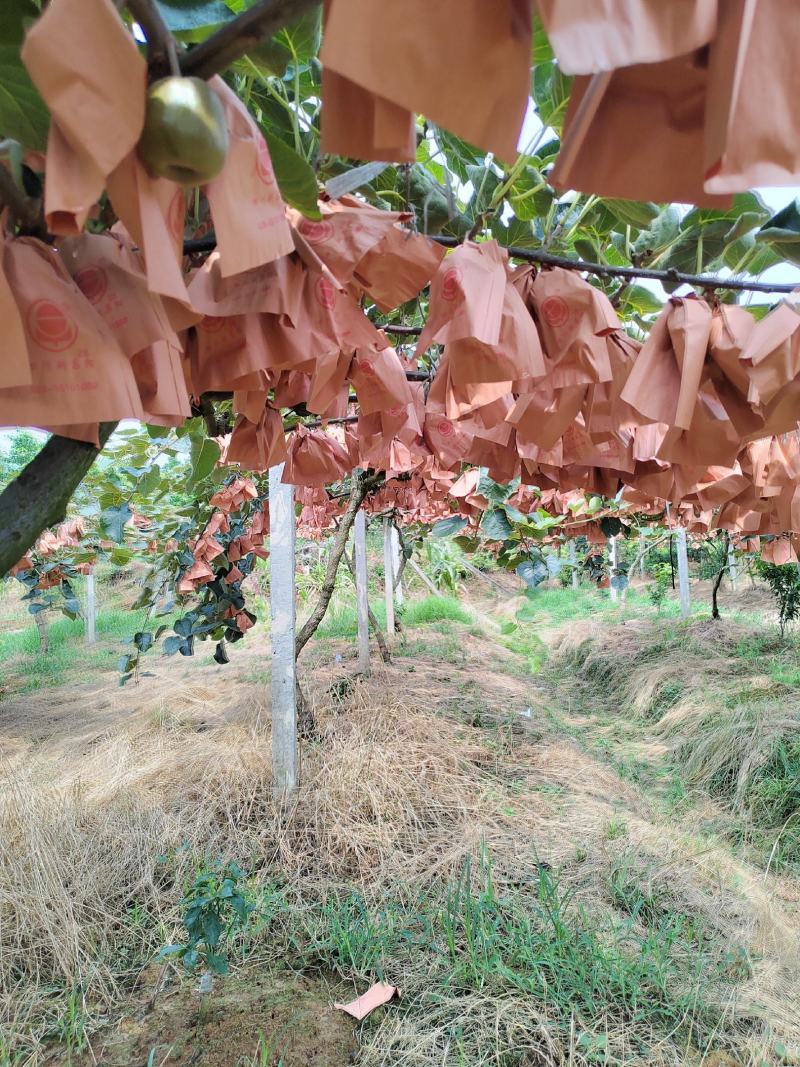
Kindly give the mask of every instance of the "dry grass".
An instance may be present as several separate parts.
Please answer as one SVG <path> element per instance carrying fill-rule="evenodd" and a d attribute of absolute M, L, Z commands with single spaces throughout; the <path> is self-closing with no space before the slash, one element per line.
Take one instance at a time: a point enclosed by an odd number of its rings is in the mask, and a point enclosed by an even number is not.
<path fill-rule="evenodd" d="M 486 645 L 462 668 L 426 660 L 378 669 L 369 682 L 354 682 L 343 701 L 325 691 L 333 672 L 319 668 L 315 698 L 321 740 L 302 751 L 302 785 L 290 809 L 277 809 L 271 798 L 269 711 L 262 688 L 235 680 L 158 681 L 135 690 L 104 691 L 31 739 L 25 727 L 31 707 L 6 715 L 6 760 L 0 771 L 0 983 L 7 1048 L 21 1051 L 16 1064 L 39 1064 L 42 1041 L 64 1026 L 65 1005 L 77 1001 L 93 1027 L 116 1010 L 157 948 L 174 934 L 182 885 L 203 858 L 238 858 L 254 875 L 255 886 L 280 883 L 301 914 L 311 902 L 358 890 L 368 902 L 385 900 L 406 887 L 423 894 L 458 877 L 467 859 L 489 851 L 497 893 L 529 893 L 532 907 L 539 898 L 538 862 L 558 870 L 565 891 L 599 928 L 626 919 L 629 938 L 658 939 L 677 914 L 681 941 L 696 927 L 712 943 L 707 959 L 745 961 L 740 973 L 703 975 L 703 994 L 713 1002 L 721 1027 L 708 1046 L 733 1050 L 742 1064 L 772 1063 L 774 1041 L 800 1041 L 796 919 L 772 891 L 772 881 L 652 811 L 637 788 L 546 726 L 542 696 L 519 678 L 494 686 L 485 673 Z M 557 997 L 538 1000 L 522 990 L 485 983 L 451 989 L 421 950 L 394 960 L 409 1006 L 365 1028 L 359 1062 L 366 1065 L 454 1063 L 587 1064 L 593 1063 L 670 1064 L 697 1061 L 694 1034 L 673 1035 L 624 1011 L 608 1015 L 608 1058 L 597 1060 L 600 1021 L 556 1015 Z M 454 676 L 483 679 L 485 700 L 494 700 L 495 720 L 489 729 L 470 726 L 453 708 Z M 275 962 L 289 952 L 289 926 L 257 948 Z M 517 707 L 534 704 L 533 730 L 521 727 Z M 317 918 L 306 917 L 303 937 L 324 937 Z"/>

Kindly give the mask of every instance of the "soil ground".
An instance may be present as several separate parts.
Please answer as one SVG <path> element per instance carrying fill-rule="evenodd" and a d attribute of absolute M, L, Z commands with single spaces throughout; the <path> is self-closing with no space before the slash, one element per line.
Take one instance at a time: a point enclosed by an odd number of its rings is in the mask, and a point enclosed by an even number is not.
<path fill-rule="evenodd" d="M 669 736 L 586 669 L 585 649 L 644 647 L 668 631 L 685 642 L 662 658 L 711 657 L 707 623 L 659 619 L 634 592 L 627 606 L 609 607 L 595 591 L 544 591 L 542 623 L 534 634 L 501 635 L 515 598 L 475 584 L 460 595 L 471 621 L 442 620 L 409 628 L 390 665 L 376 664 L 370 681 L 355 679 L 352 640 L 330 636 L 315 642 L 304 655 L 303 680 L 317 707 L 321 741 L 302 747 L 305 789 L 296 812 L 279 817 L 269 811 L 268 647 L 248 638 L 229 665 L 155 660 L 138 686 L 119 689 L 110 673 L 14 695 L 12 684 L 0 704 L 0 784 L 7 864 L 0 891 L 4 915 L 1 1067 L 71 1064 L 222 1067 L 371 1064 L 618 1064 L 768 1065 L 793 1062 L 800 1043 L 797 938 L 800 927 L 800 881 L 790 860 L 779 864 L 762 841 L 732 832 L 747 820 L 712 790 L 686 784 Z M 570 976 L 573 987 L 517 990 L 487 957 L 480 980 L 461 969 L 466 948 L 440 943 L 434 929 L 450 907 L 449 889 L 430 912 L 431 933 L 414 943 L 422 905 L 397 943 L 408 888 L 431 895 L 486 849 L 491 855 L 491 895 L 484 884 L 476 900 L 502 924 L 506 897 L 536 903 L 555 878 L 567 926 L 536 949 L 554 951 L 554 974 L 563 978 L 590 947 L 595 978 Z M 153 961 L 156 949 L 180 933 L 179 899 L 193 864 L 228 847 L 252 873 L 254 893 L 280 895 L 282 902 L 206 998 L 197 993 L 197 977 Z M 720 624 L 734 643 L 772 626 L 764 590 L 745 588 L 721 603 L 736 619 Z M 360 1025 L 331 1007 L 386 977 L 405 993 Z M 509 973 L 546 973 L 544 958 L 514 963 L 522 909 L 497 956 Z M 671 998 L 663 1022 L 622 988 L 631 977 Z M 704 971 L 691 996 L 709 1000 L 687 1031 L 682 1021 L 695 1010 L 679 989 L 694 978 L 693 953 Z M 175 878 L 159 880 L 157 851 L 178 857 L 184 847 L 191 859 L 175 859 Z M 782 679 L 798 656 L 792 644 L 780 652 Z M 634 947 L 608 957 L 608 940 L 624 937 Z M 544 640 L 550 659 L 540 671 L 536 642 Z M 800 689 L 783 681 L 786 698 L 796 707 Z M 351 926 L 341 932 L 342 893 Z M 32 878 L 31 898 L 22 899 L 19 885 Z M 764 664 L 747 666 L 747 687 Z"/>

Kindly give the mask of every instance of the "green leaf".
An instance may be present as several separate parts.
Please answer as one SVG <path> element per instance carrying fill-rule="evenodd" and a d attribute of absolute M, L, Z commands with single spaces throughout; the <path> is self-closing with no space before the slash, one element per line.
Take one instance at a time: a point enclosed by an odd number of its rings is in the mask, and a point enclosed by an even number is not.
<path fill-rule="evenodd" d="M 451 537 L 458 533 L 468 525 L 468 519 L 455 515 L 436 522 L 431 529 L 430 534 L 434 537 Z"/>
<path fill-rule="evenodd" d="M 550 572 L 546 563 L 541 560 L 526 560 L 517 565 L 516 572 L 525 582 L 529 589 L 533 589 L 550 576 Z"/>
<path fill-rule="evenodd" d="M 607 537 L 613 537 L 618 535 L 625 530 L 623 523 L 617 518 L 613 516 L 605 516 L 600 521 L 600 527 L 603 534 Z"/>
<path fill-rule="evenodd" d="M 188 484 L 193 485 L 209 476 L 214 468 L 220 456 L 220 449 L 218 444 L 210 438 L 202 438 L 192 439 L 191 448 L 191 472 Z"/>
<path fill-rule="evenodd" d="M 794 241 L 800 238 L 800 196 L 791 201 L 782 209 L 764 223 L 759 232 L 761 235 L 768 236 L 771 241 Z"/>
<path fill-rule="evenodd" d="M 629 225 L 637 229 L 648 229 L 661 212 L 658 204 L 646 202 L 637 202 L 620 199 L 604 199 L 602 203 L 612 214 L 625 225 Z"/>
<path fill-rule="evenodd" d="M 184 637 L 171 635 L 165 639 L 162 648 L 165 655 L 172 655 L 180 649 L 184 642 Z"/>
<path fill-rule="evenodd" d="M 26 22 L 35 20 L 38 14 L 37 6 L 29 0 L 4 0 L 0 5 L 0 137 L 15 139 L 28 148 L 42 150 L 46 148 L 49 119 L 49 112 L 29 76 L 21 60 L 20 53 Z"/>
<path fill-rule="evenodd" d="M 321 8 L 316 7 L 300 18 L 277 33 L 274 39 L 288 49 L 295 62 L 303 63 L 307 62 L 317 55 L 320 47 L 322 27 Z"/>
<path fill-rule="evenodd" d="M 125 525 L 132 516 L 132 510 L 126 501 L 119 505 L 106 508 L 101 514 L 99 520 L 101 529 L 107 538 L 119 544 L 123 542 Z"/>
<path fill-rule="evenodd" d="M 320 219 L 321 215 L 317 201 L 319 191 L 316 176 L 310 164 L 292 148 L 268 129 L 265 134 L 276 179 L 284 200 L 309 219 Z"/>
<path fill-rule="evenodd" d="M 496 190 L 500 183 L 500 178 L 491 166 L 470 165 L 466 167 L 469 180 L 473 186 L 473 195 L 470 201 L 470 209 L 476 214 L 486 209 L 489 205 Z"/>
<path fill-rule="evenodd" d="M 233 19 L 236 15 L 223 0 L 157 0 L 157 4 L 168 28 L 174 32 L 188 31 L 217 26 Z"/>
<path fill-rule="evenodd" d="M 565 75 L 556 62 L 539 63 L 533 70 L 532 85 L 532 94 L 539 116 L 546 127 L 550 126 L 560 132 L 567 109 L 573 79 Z"/>
<path fill-rule="evenodd" d="M 224 956 L 213 953 L 207 950 L 205 954 L 206 963 L 211 971 L 218 975 L 224 975 L 228 973 L 229 967 L 228 961 Z"/>
<path fill-rule="evenodd" d="M 501 508 L 494 508 L 484 513 L 480 528 L 486 538 L 493 540 L 506 540 L 511 534 L 513 529 L 506 515 L 505 511 Z"/>
<path fill-rule="evenodd" d="M 141 631 L 134 634 L 134 643 L 140 652 L 146 652 L 153 645 L 153 636 L 151 632 L 146 631 L 142 632 Z"/>
<path fill-rule="evenodd" d="M 639 255 L 651 255 L 661 252 L 671 245 L 679 237 L 681 217 L 678 208 L 673 205 L 669 205 L 655 217 L 646 228 L 641 230 L 633 243 L 633 252 Z"/>
<path fill-rule="evenodd" d="M 540 217 L 546 217 L 549 211 L 555 195 L 540 172 L 535 167 L 526 167 L 525 172 L 514 183 L 509 193 L 509 200 L 517 218 L 524 220 L 530 220 Z"/>
<path fill-rule="evenodd" d="M 505 502 L 516 490 L 519 484 L 518 478 L 511 483 L 505 484 L 498 483 L 489 477 L 485 469 L 481 469 L 480 477 L 477 488 L 478 493 L 486 498 L 490 504 L 500 504 Z"/>
<path fill-rule="evenodd" d="M 120 547 L 112 550 L 109 557 L 111 562 L 117 566 L 123 566 L 130 561 L 134 554 L 132 550 L 130 549 Z"/>
<path fill-rule="evenodd" d="M 659 314 L 663 309 L 663 304 L 652 291 L 641 285 L 633 284 L 625 289 L 622 298 L 622 307 L 631 309 L 642 315 Z"/>

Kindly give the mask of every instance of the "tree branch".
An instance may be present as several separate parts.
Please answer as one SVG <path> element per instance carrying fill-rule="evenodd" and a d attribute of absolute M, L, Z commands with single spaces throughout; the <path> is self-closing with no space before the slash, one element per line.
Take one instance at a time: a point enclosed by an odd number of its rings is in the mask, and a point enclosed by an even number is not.
<path fill-rule="evenodd" d="M 298 658 L 300 653 L 315 632 L 324 617 L 334 591 L 336 575 L 346 544 L 349 533 L 361 504 L 369 491 L 376 483 L 376 476 L 369 477 L 362 471 L 357 469 L 352 472 L 350 497 L 348 506 L 340 521 L 328 560 L 325 577 L 317 604 L 296 637 L 294 657 Z"/>
<path fill-rule="evenodd" d="M 183 74 L 207 79 L 224 70 L 243 55 L 252 50 L 265 39 L 319 5 L 319 0 L 261 0 L 250 8 L 212 34 L 204 41 L 180 57 L 180 67 Z"/>
<path fill-rule="evenodd" d="M 717 601 L 718 593 L 724 575 L 728 568 L 728 552 L 730 541 L 730 536 L 729 531 L 725 530 L 722 554 L 722 563 L 716 577 L 712 592 L 712 619 L 719 619 L 720 615 Z"/>
<path fill-rule="evenodd" d="M 127 0 L 127 7 L 146 36 L 148 53 L 148 67 L 151 81 L 169 75 L 179 75 L 181 72 L 178 61 L 176 43 L 156 3 L 152 0 Z"/>
<path fill-rule="evenodd" d="M 92 465 L 99 452 L 93 445 L 53 435 L 40 452 L 0 494 L 0 513 L 3 517 L 0 533 L 0 575 L 5 576 L 33 545 L 43 531 L 64 519 L 67 506 L 75 490 Z M 117 424 L 113 423 L 100 423 L 99 432 L 100 447 L 104 446 Z"/>
<path fill-rule="evenodd" d="M 747 291 L 767 293 L 792 293 L 798 288 L 796 283 L 772 283 L 730 279 L 717 276 L 685 274 L 672 269 L 657 270 L 634 266 L 618 267 L 556 255 L 541 249 L 531 249 L 515 246 L 502 246 L 511 258 L 526 262 L 558 267 L 596 275 L 606 278 L 617 277 L 633 280 L 642 278 L 656 280 L 676 285 L 684 283 L 709 290 Z M 190 254 L 213 251 L 217 241 L 212 233 L 201 238 L 184 242 L 184 254 Z M 388 333 L 416 335 L 422 331 L 420 327 L 387 324 L 380 327 Z M 430 240 L 449 248 L 457 247 L 463 243 L 461 238 L 439 235 L 427 235 Z"/>
<path fill-rule="evenodd" d="M 751 281 L 741 281 L 715 276 L 684 274 L 673 269 L 663 270 L 648 269 L 643 267 L 617 267 L 561 256 L 539 249 L 531 249 L 514 246 L 504 246 L 510 257 L 524 261 L 585 272 L 603 277 L 617 277 L 631 279 L 643 278 L 657 280 L 677 285 L 683 283 L 712 290 L 747 291 L 770 293 L 792 293 L 797 287 L 796 283 L 777 284 Z M 446 247 L 458 247 L 463 239 L 443 235 L 429 235 L 430 239 Z"/>
<path fill-rule="evenodd" d="M 410 557 L 410 553 L 407 553 L 407 547 L 402 532 L 401 528 L 396 522 L 392 522 L 398 537 L 398 543 L 401 550 L 400 557 L 400 564 L 394 579 L 394 591 L 396 592 L 400 585 L 404 571 Z"/>

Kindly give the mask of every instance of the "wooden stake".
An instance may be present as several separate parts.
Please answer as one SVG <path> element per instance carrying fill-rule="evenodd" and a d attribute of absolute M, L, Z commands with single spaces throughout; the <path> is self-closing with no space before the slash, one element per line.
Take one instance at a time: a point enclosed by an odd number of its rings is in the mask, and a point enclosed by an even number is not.
<path fill-rule="evenodd" d="M 640 559 L 639 563 L 640 571 L 640 578 L 645 579 L 645 557 L 646 553 L 645 550 L 646 546 L 645 541 L 645 535 L 640 532 L 639 539 L 639 543 Z"/>
<path fill-rule="evenodd" d="M 440 592 L 418 565 L 413 558 L 408 560 L 408 564 L 412 569 L 429 589 L 434 596 L 440 596 Z"/>
<path fill-rule="evenodd" d="M 394 617 L 394 557 L 391 532 L 393 528 L 392 520 L 387 516 L 383 521 L 384 545 L 384 583 L 386 614 L 386 632 L 389 643 L 393 639 L 395 630 Z"/>
<path fill-rule="evenodd" d="M 684 527 L 677 527 L 676 534 L 678 572 L 681 618 L 688 618 L 691 610 L 686 532 Z"/>
<path fill-rule="evenodd" d="M 86 605 L 85 638 L 86 643 L 90 645 L 96 643 L 96 580 L 93 568 L 87 575 L 86 580 Z"/>
<path fill-rule="evenodd" d="M 281 482 L 284 464 L 269 469 L 270 549 L 270 602 L 272 661 L 272 756 L 273 794 L 276 799 L 286 799 L 297 787 L 297 727 L 295 641 L 295 534 L 294 487 Z"/>
<path fill-rule="evenodd" d="M 357 600 L 358 644 L 358 672 L 368 675 L 370 668 L 369 631 L 368 611 L 369 613 L 366 550 L 366 517 L 364 511 L 360 509 L 356 516 L 354 526 L 355 571 Z"/>
<path fill-rule="evenodd" d="M 733 545 L 729 545 L 727 556 L 727 560 L 728 572 L 731 585 L 732 591 L 736 592 L 737 588 L 737 569 L 735 555 Z"/>

